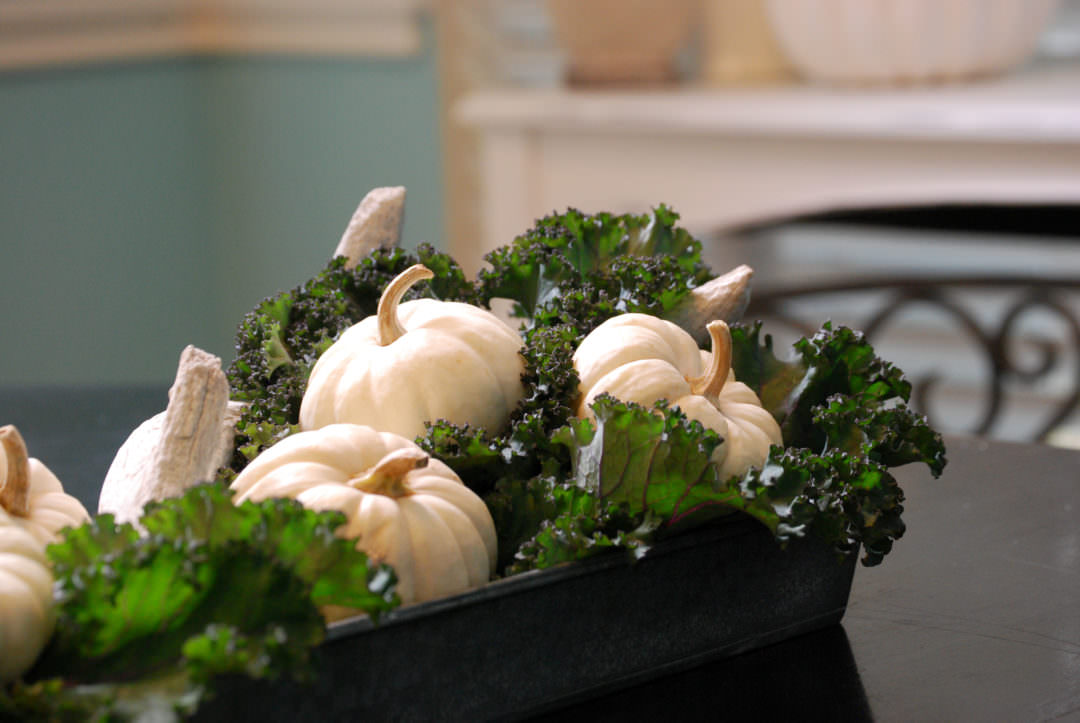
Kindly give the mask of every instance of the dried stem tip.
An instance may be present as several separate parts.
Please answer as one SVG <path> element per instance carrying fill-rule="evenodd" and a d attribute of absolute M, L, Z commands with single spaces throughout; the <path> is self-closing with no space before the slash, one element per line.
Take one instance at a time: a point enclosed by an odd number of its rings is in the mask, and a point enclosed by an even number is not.
<path fill-rule="evenodd" d="M 12 424 L 0 428 L 0 443 L 6 458 L 6 470 L 5 481 L 0 491 L 0 504 L 6 512 L 15 516 L 27 517 L 29 513 L 29 463 L 26 445 L 17 428 Z"/>
<path fill-rule="evenodd" d="M 367 493 L 379 494 L 395 498 L 409 495 L 413 493 L 405 483 L 406 476 L 412 471 L 426 467 L 430 459 L 427 453 L 416 447 L 408 447 L 391 452 L 372 468 L 347 483 L 352 487 Z"/>
<path fill-rule="evenodd" d="M 724 321 L 714 320 L 706 326 L 712 342 L 712 354 L 710 364 L 704 375 L 697 379 L 691 380 L 691 391 L 695 394 L 704 396 L 711 400 L 717 399 L 728 377 L 730 371 L 732 358 L 732 341 L 729 327 Z"/>
<path fill-rule="evenodd" d="M 398 318 L 398 307 L 404 294 L 416 283 L 421 280 L 433 278 L 434 273 L 420 263 L 408 268 L 393 279 L 384 290 L 380 298 L 377 309 L 378 337 L 377 341 L 380 346 L 387 346 L 407 332 Z"/>
<path fill-rule="evenodd" d="M 380 187 L 372 190 L 364 197 L 351 219 L 335 251 L 333 256 L 346 256 L 346 268 L 352 269 L 364 258 L 377 248 L 393 248 L 399 243 L 404 216 L 406 188 L 400 187 Z"/>

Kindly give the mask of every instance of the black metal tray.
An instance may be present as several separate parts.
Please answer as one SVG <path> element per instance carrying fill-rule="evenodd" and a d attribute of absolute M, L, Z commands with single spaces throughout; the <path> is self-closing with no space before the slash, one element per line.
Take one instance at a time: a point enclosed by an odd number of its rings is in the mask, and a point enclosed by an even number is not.
<path fill-rule="evenodd" d="M 519 718 L 835 624 L 844 615 L 857 556 L 839 559 L 834 551 L 813 538 L 796 541 L 782 550 L 764 528 L 748 518 L 734 516 L 718 524 L 663 541 L 636 563 L 618 552 L 567 565 L 508 578 L 461 595 L 399 609 L 374 626 L 366 617 L 333 623 L 321 651 L 321 673 L 312 684 L 233 680 L 199 711 L 199 720 L 473 720 Z"/>

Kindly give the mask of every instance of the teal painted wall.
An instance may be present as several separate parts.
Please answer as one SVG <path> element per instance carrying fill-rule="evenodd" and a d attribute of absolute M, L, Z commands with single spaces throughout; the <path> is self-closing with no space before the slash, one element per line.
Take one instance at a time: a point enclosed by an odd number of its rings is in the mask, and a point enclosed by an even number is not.
<path fill-rule="evenodd" d="M 374 186 L 403 185 L 408 189 L 403 244 L 412 248 L 419 241 L 440 242 L 442 222 L 438 124 L 437 83 L 434 64 L 426 59 L 414 61 L 348 63 L 307 60 L 211 60 L 206 67 L 205 102 L 211 142 L 209 165 L 216 189 L 211 216 L 214 224 L 222 295 L 220 307 L 237 316 L 273 291 L 297 285 L 321 268 L 334 250 L 352 214 L 365 193 Z M 227 329 L 230 341 L 234 322 Z"/>
<path fill-rule="evenodd" d="M 0 385 L 169 383 L 182 347 L 191 342 L 230 360 L 235 323 L 259 299 L 305 280 L 327 260 L 363 193 L 375 185 L 404 185 L 409 189 L 403 245 L 440 240 L 442 225 L 436 69 L 431 53 L 405 60 L 325 60 L 282 58 L 175 59 L 0 75 Z"/>
<path fill-rule="evenodd" d="M 193 295 L 199 261 L 211 254 L 210 228 L 203 210 L 208 204 L 207 187 L 198 181 L 203 171 L 198 112 L 198 74 L 190 62 L 175 61 L 146 65 L 0 75 L 0 382 L 7 384 L 81 383 L 158 380 L 175 359 L 180 338 L 203 339 L 202 322 L 213 315 L 214 291 L 209 284 Z"/>

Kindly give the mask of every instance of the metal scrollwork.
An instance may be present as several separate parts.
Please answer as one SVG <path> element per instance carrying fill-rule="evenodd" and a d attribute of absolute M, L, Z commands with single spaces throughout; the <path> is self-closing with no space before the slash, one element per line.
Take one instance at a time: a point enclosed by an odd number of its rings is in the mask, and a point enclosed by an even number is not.
<path fill-rule="evenodd" d="M 984 406 L 975 423 L 965 431 L 980 435 L 990 435 L 1007 407 L 1007 391 L 1020 385 L 1035 385 L 1063 369 L 1070 356 L 1064 352 L 1071 349 L 1072 366 L 1069 390 L 1055 402 L 1030 438 L 1042 441 L 1080 407 L 1080 322 L 1076 309 L 1065 302 L 1069 295 L 1080 295 L 1080 279 L 1055 279 L 1019 277 L 997 278 L 882 278 L 845 282 L 828 282 L 754 291 L 746 317 L 763 319 L 767 324 L 778 323 L 806 334 L 814 333 L 817 326 L 791 313 L 788 307 L 799 300 L 838 294 L 887 295 L 878 307 L 857 325 L 871 341 L 884 336 L 887 327 L 905 310 L 913 305 L 925 305 L 950 317 L 985 359 L 990 373 L 986 382 Z M 1026 347 L 1034 350 L 1035 360 L 1022 363 L 1013 352 L 1022 318 L 1032 313 L 1049 314 L 1065 326 L 1064 338 L 1025 338 Z M 1020 291 L 1022 295 L 1006 307 L 996 324 L 982 321 L 958 300 L 964 290 Z M 913 380 L 913 406 L 930 416 L 931 400 L 941 385 L 942 375 L 935 371 Z"/>

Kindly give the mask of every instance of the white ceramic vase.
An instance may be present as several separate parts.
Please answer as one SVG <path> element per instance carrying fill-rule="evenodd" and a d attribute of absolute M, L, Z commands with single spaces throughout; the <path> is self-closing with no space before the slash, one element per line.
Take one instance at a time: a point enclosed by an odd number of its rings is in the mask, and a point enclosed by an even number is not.
<path fill-rule="evenodd" d="M 567 56 L 569 83 L 590 85 L 662 83 L 678 79 L 677 56 L 686 45 L 700 6 L 699 0 L 549 0 L 547 6 L 556 38 Z"/>
<path fill-rule="evenodd" d="M 703 44 L 701 75 L 705 83 L 717 86 L 771 84 L 790 80 L 793 74 L 790 65 L 778 44 L 766 10 L 765 0 L 705 0 L 703 11 Z"/>
<path fill-rule="evenodd" d="M 778 40 L 794 67 L 803 75 L 814 80 L 852 84 L 897 84 L 942 81 L 998 74 L 1014 68 L 1029 57 L 1060 0 L 767 0 L 767 10 Z"/>

